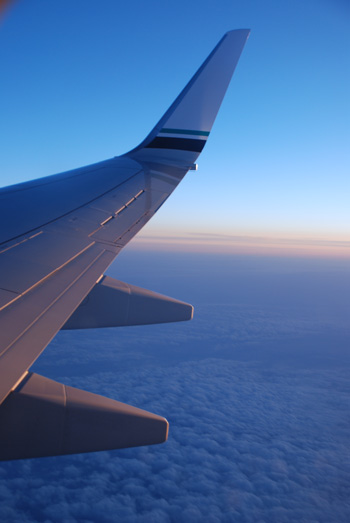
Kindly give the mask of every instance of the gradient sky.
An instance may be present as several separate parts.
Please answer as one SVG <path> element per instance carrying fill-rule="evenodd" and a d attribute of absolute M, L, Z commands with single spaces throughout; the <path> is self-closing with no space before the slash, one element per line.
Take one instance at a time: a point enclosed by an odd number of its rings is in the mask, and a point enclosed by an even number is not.
<path fill-rule="evenodd" d="M 119 2 L 108 0 L 99 3 L 83 0 L 17 2 L 5 12 L 0 25 L 0 53 L 2 70 L 0 136 L 2 147 L 0 158 L 0 185 L 7 185 L 85 165 L 126 152 L 140 142 L 158 120 L 223 34 L 230 29 L 248 27 L 252 30 L 207 146 L 199 160 L 199 171 L 190 173 L 164 207 L 140 235 L 139 244 L 149 244 L 157 237 L 170 236 L 176 238 L 177 245 L 242 252 L 248 250 L 296 253 L 305 252 L 348 255 L 350 236 L 349 221 L 350 123 L 350 8 L 346 0 L 292 1 L 192 1 L 164 2 L 159 0 Z M 227 239 L 212 241 L 215 234 L 223 235 Z"/>
<path fill-rule="evenodd" d="M 167 444 L 118 451 L 2 463 L 0 467 L 0 521 L 40 522 L 163 523 L 206 523 L 311 521 L 345 523 L 350 522 L 349 399 L 349 322 L 350 270 L 348 260 L 350 248 L 349 213 L 349 91 L 350 10 L 346 0 L 226 1 L 158 1 L 18 0 L 7 10 L 0 23 L 1 94 L 0 99 L 0 185 L 6 185 L 92 163 L 128 151 L 145 137 L 223 34 L 231 28 L 250 27 L 252 31 L 208 143 L 199 161 L 199 172 L 191 172 L 151 222 L 107 271 L 111 276 L 193 303 L 196 311 L 192 322 L 130 328 L 59 332 L 32 369 L 54 380 L 117 399 L 168 417 L 171 426 Z"/>

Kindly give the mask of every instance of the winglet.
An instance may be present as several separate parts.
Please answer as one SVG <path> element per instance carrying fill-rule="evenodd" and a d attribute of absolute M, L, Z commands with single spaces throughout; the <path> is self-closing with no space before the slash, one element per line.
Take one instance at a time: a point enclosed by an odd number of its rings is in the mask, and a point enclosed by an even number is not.
<path fill-rule="evenodd" d="M 250 32 L 247 28 L 226 33 L 190 81 L 143 142 L 136 148 L 126 154 L 136 159 L 144 159 L 155 160 L 160 158 L 188 163 L 195 162 L 206 142 L 240 56 Z"/>

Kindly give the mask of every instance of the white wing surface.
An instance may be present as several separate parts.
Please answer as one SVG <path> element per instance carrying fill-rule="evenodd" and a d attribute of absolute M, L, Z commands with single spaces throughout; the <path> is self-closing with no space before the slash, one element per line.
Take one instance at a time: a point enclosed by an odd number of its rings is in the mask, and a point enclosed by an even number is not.
<path fill-rule="evenodd" d="M 249 30 L 237 30 L 226 34 L 163 117 L 140 146 L 120 157 L 64 173 L 2 189 L 0 197 L 0 460 L 13 459 L 84 452 L 158 443 L 166 441 L 169 425 L 164 418 L 118 402 L 65 386 L 29 372 L 31 366 L 60 328 L 82 328 L 145 324 L 192 319 L 193 308 L 188 304 L 103 276 L 106 269 L 121 250 L 148 221 L 164 202 L 193 165 L 206 142 L 216 115 L 248 35 Z"/>

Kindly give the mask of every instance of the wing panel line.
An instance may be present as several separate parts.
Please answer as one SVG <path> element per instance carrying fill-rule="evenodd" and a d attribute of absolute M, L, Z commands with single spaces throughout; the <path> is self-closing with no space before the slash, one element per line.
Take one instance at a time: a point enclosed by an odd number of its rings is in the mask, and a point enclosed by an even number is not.
<path fill-rule="evenodd" d="M 23 234 L 17 235 L 4 241 L 5 242 L 0 242 L 0 246 L 6 244 L 33 232 L 38 231 L 38 229 L 42 228 L 59 220 L 67 216 L 71 213 L 76 211 L 89 205 L 100 198 L 115 190 L 138 175 L 144 171 L 141 167 L 138 171 L 122 182 L 114 186 L 103 193 L 88 201 L 83 203 L 83 204 L 73 208 L 59 216 L 42 224 L 39 226 L 24 232 Z"/>
<path fill-rule="evenodd" d="M 97 247 L 84 252 L 80 257 L 64 268 L 61 279 L 56 275 L 44 286 L 40 286 L 34 290 L 32 296 L 28 295 L 26 300 L 18 304 L 16 317 L 21 319 L 21 314 L 29 309 L 31 313 L 24 318 L 26 324 L 22 325 L 20 334 L 16 336 L 15 340 L 8 343 L 0 358 L 0 362 L 2 370 L 2 379 L 0 383 L 0 403 L 6 398 L 13 385 L 34 362 L 54 336 L 70 316 L 94 285 L 97 279 L 109 265 L 114 258 L 116 254 Z M 0 337 L 4 332 L 4 326 L 8 319 L 5 313 L 0 321 Z M 32 303 L 36 307 L 31 307 Z"/>

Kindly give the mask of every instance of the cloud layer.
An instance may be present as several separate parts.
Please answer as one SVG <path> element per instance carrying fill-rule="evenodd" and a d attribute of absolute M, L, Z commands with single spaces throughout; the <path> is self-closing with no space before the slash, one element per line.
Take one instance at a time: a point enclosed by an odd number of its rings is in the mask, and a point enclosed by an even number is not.
<path fill-rule="evenodd" d="M 320 312 L 307 313 L 307 309 L 295 311 L 292 306 L 283 309 L 223 303 L 215 301 L 209 288 L 208 301 L 197 308 L 196 321 L 185 324 L 84 332 L 64 332 L 57 337 L 36 364 L 35 371 L 57 380 L 117 399 L 166 416 L 170 423 L 169 441 L 164 445 L 93 454 L 3 463 L 0 467 L 0 520 L 8 522 L 166 522 L 287 522 L 296 521 L 347 522 L 350 518 L 349 401 L 350 397 L 348 344 L 349 329 L 340 316 Z"/>
<path fill-rule="evenodd" d="M 89 389 L 167 416 L 171 426 L 169 441 L 161 446 L 77 456 L 7 463 L 0 467 L 2 479 L 0 485 L 2 501 L 0 515 L 3 521 L 213 521 L 347 521 L 350 515 L 350 464 L 348 460 L 348 439 L 350 428 L 348 409 L 349 394 L 348 369 L 298 370 L 260 368 L 261 364 L 214 358 L 154 367 L 150 364 L 128 372 L 105 372 L 65 378 L 65 382 Z M 96 350 L 96 344 L 90 344 L 90 351 Z"/>

